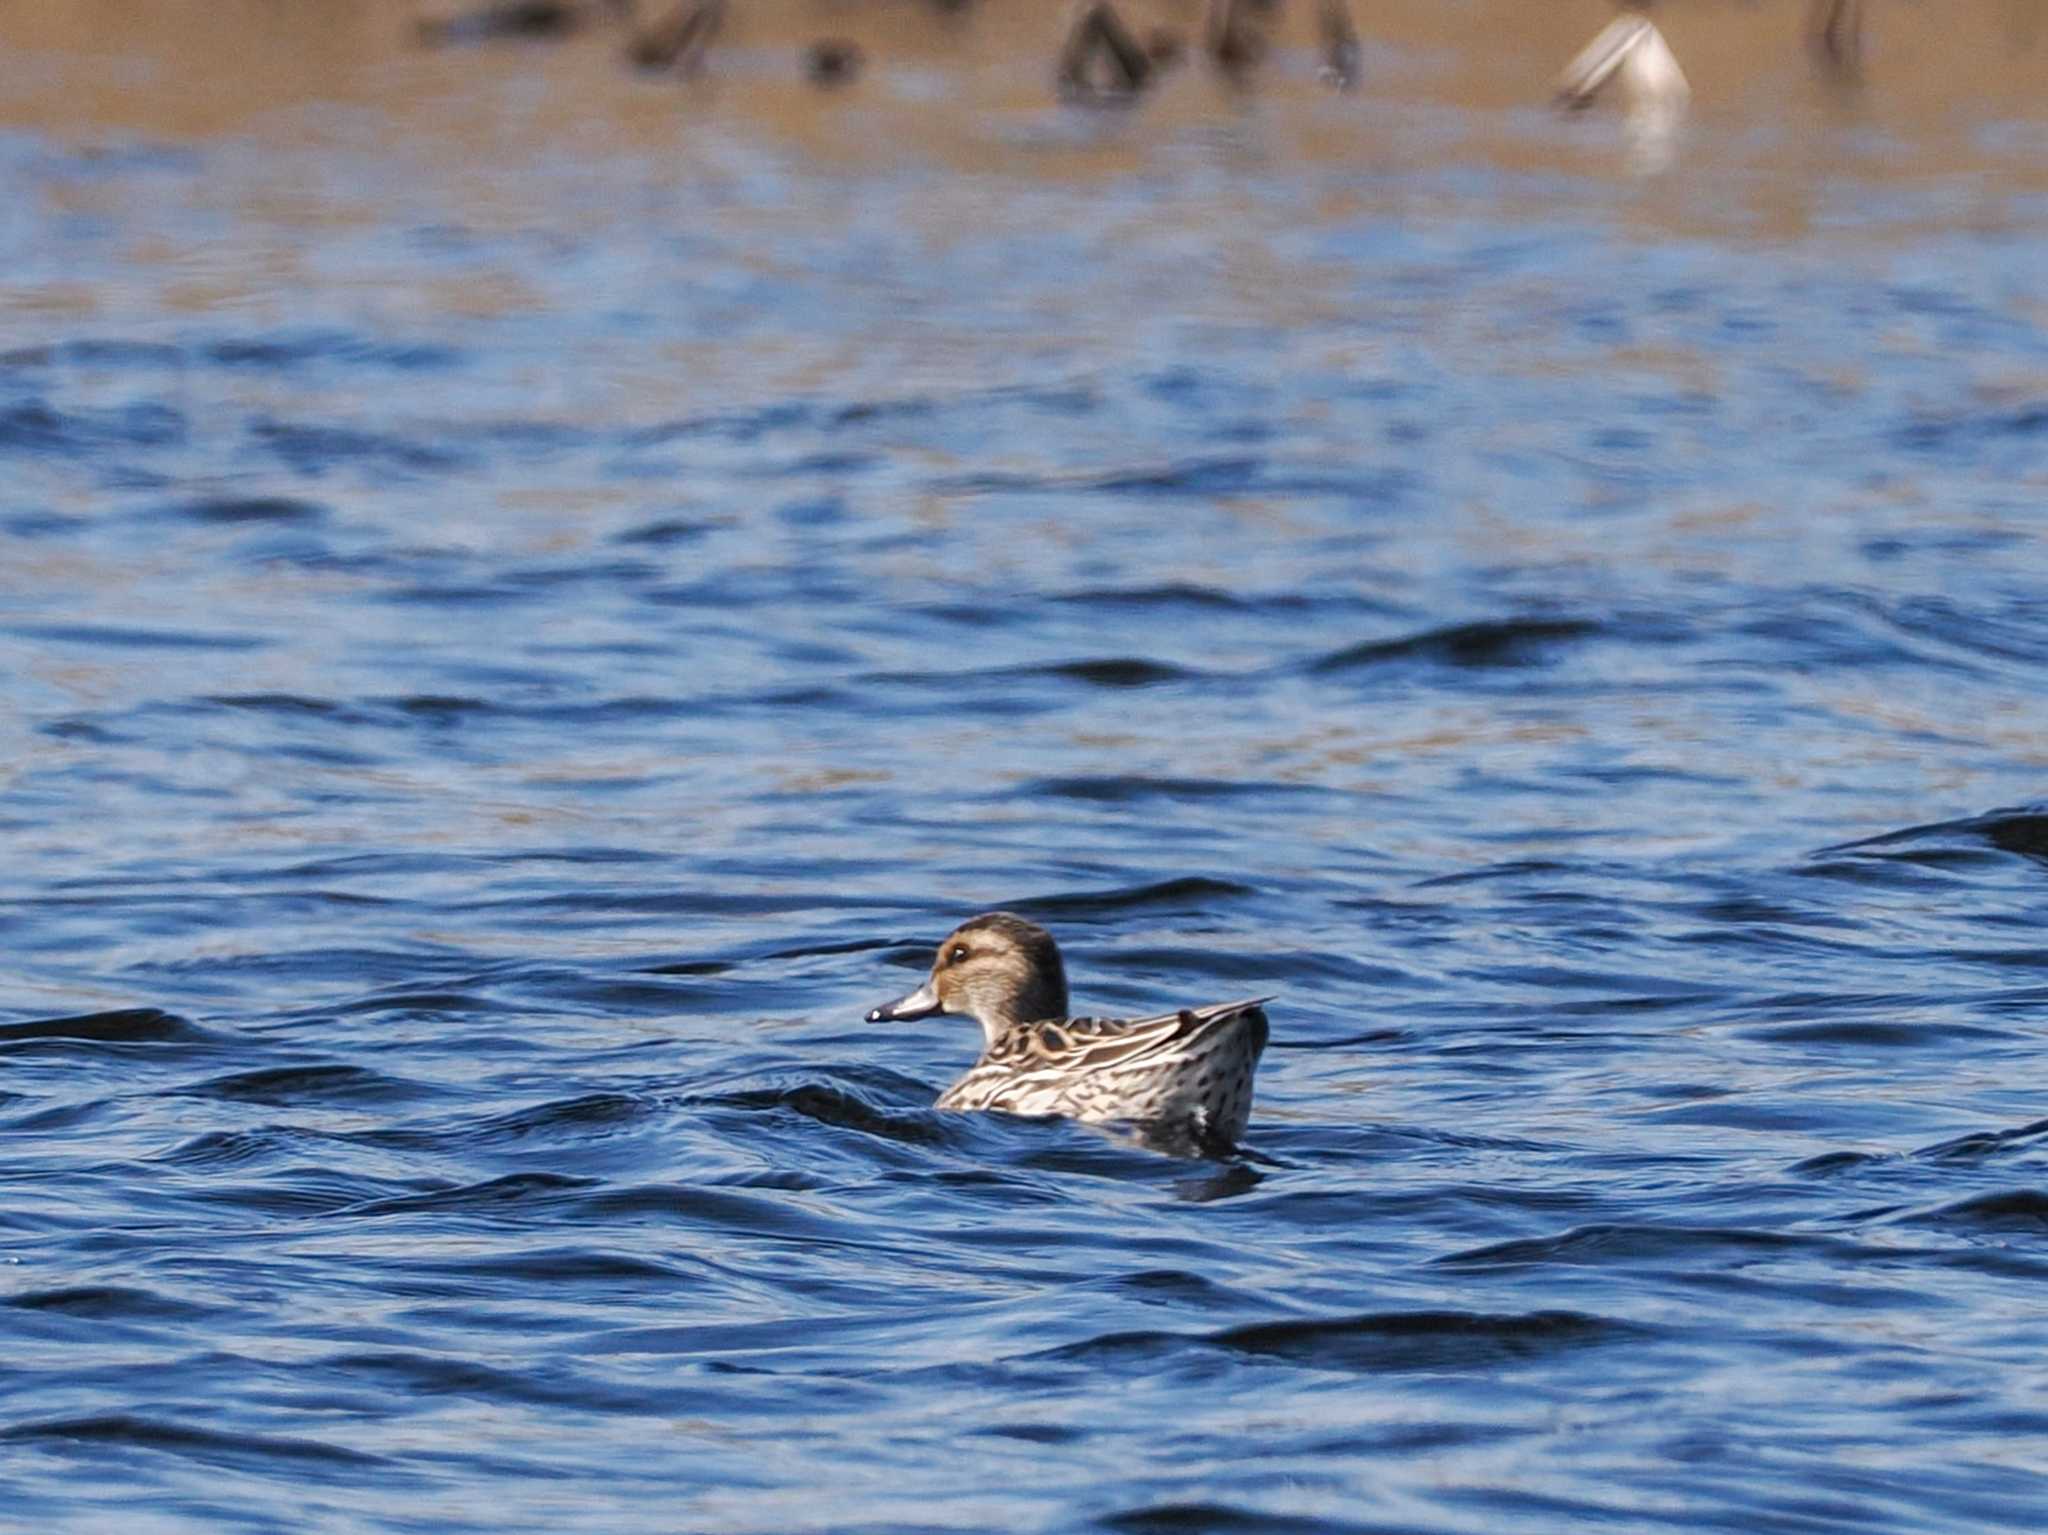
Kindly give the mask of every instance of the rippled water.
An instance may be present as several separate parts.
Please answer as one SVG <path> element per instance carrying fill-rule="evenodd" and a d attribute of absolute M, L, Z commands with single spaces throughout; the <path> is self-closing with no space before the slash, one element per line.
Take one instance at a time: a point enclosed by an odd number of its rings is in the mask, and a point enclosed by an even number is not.
<path fill-rule="evenodd" d="M 12 130 L 0 162 L 21 197 L 0 218 L 0 965 L 0 1524 L 150 1530 L 2038 1530 L 2048 1515 L 2048 1101 L 2041 1088 L 2048 917 L 2048 205 L 1951 176 L 1841 182 L 1793 238 L 1745 227 L 1754 127 L 1708 119 L 1683 177 L 1647 186 L 1451 153 L 1291 155 L 1313 133 L 1378 134 L 1390 118 L 1298 85 L 1181 123 L 1016 110 L 980 170 L 780 145 L 728 120 L 603 154 L 570 131 L 478 162 L 309 105 L 250 135 L 166 140 Z M 1237 1161 L 1175 1161 L 1068 1126 L 929 1109 L 975 1048 L 971 1024 L 863 1025 L 960 916 L 1000 905 L 1055 928 L 1085 1007 L 1130 1010 L 1277 991 L 1249 1146 Z M 539 55 L 432 112 L 518 122 L 552 66 Z M 1535 154 L 1602 153 L 1600 133 L 1526 116 L 1488 127 Z M 946 86 L 913 72 L 891 96 L 945 119 Z"/>

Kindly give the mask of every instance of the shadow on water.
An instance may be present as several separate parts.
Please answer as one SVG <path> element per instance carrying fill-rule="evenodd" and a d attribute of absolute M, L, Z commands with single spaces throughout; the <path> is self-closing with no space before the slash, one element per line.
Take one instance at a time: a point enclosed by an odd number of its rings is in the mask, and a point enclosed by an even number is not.
<path fill-rule="evenodd" d="M 1913 864 L 1936 869 L 1989 860 L 1997 853 L 2015 854 L 2039 862 L 2048 862 L 2048 809 L 2026 807 L 1996 811 L 1957 820 L 1912 827 L 1825 848 L 1820 856 L 1835 854 Z"/>

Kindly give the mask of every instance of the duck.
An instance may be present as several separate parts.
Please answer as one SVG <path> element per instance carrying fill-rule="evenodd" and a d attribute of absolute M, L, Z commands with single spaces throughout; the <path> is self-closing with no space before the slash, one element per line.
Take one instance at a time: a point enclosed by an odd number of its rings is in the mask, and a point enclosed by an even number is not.
<path fill-rule="evenodd" d="M 1233 1148 L 1245 1131 L 1252 1105 L 1254 1072 L 1270 1035 L 1264 1007 L 1270 996 L 1182 1009 L 1139 1018 L 1069 1017 L 1066 972 L 1058 946 L 1046 928 L 1012 913 L 995 910 L 964 921 L 939 945 L 928 978 L 914 992 L 867 1012 L 868 1023 L 906 1022 L 943 1014 L 970 1016 L 981 1025 L 985 1042 L 979 1058 L 935 1102 L 940 1110 L 1000 1110 L 1024 1116 L 1056 1116 L 1096 1124 L 1127 1124 L 1141 1128 L 1150 1143 L 1217 1151 Z"/>

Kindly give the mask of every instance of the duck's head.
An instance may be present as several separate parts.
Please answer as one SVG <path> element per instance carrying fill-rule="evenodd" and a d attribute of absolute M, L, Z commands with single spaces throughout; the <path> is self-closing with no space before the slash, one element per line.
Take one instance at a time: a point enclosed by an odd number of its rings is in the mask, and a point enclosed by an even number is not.
<path fill-rule="evenodd" d="M 871 1022 L 910 1020 L 941 1013 L 971 1016 L 981 1023 L 990 1043 L 1007 1025 L 1067 1017 L 1068 1000 L 1064 968 L 1054 939 L 1042 928 L 1013 914 L 998 912 L 974 917 L 956 929 L 938 948 L 930 976 L 921 987 L 897 1001 L 873 1009 L 866 1017 Z"/>

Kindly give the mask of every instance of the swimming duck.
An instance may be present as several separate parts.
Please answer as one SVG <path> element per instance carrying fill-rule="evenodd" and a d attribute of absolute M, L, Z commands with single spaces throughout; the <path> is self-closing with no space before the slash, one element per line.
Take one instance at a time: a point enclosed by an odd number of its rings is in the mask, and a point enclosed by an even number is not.
<path fill-rule="evenodd" d="M 908 1021 L 942 1013 L 970 1015 L 983 1026 L 985 1044 L 979 1059 L 936 1101 L 938 1109 L 998 1109 L 1024 1115 L 1057 1115 L 1095 1123 L 1130 1122 L 1163 1133 L 1162 1140 L 1215 1150 L 1241 1137 L 1250 1113 L 1254 1072 L 1270 1032 L 1260 998 L 1191 1008 L 1137 1019 L 1069 1018 L 1065 970 L 1054 939 L 1042 927 L 1008 912 L 974 916 L 939 945 L 930 976 L 916 991 L 867 1013 L 868 1022 Z"/>

